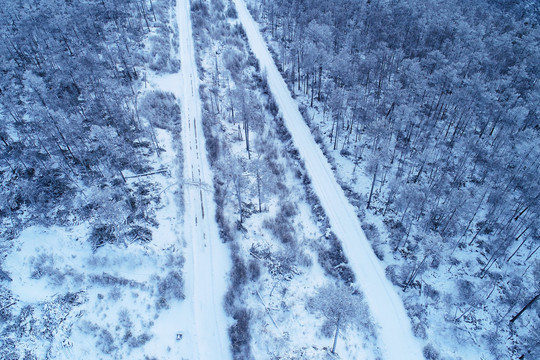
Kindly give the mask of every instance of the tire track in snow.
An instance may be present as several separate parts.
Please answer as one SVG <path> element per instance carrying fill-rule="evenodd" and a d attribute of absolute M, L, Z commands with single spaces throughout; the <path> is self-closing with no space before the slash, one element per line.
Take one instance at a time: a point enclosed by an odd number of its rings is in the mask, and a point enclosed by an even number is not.
<path fill-rule="evenodd" d="M 193 40 L 189 0 L 177 0 L 176 15 L 179 28 L 182 83 L 177 85 L 182 87 L 182 140 L 184 152 L 184 174 L 191 174 L 191 179 L 185 182 L 184 191 L 185 214 L 184 221 L 185 243 L 186 243 L 185 288 L 186 301 L 189 305 L 186 315 L 187 319 L 180 319 L 190 324 L 185 329 L 183 349 L 190 359 L 202 359 L 207 360 L 232 359 L 227 331 L 228 319 L 223 309 L 222 302 L 227 289 L 227 274 L 231 266 L 228 248 L 220 240 L 217 224 L 212 216 L 205 216 L 205 210 L 209 214 L 215 213 L 215 204 L 213 196 L 213 176 L 207 159 L 204 134 L 198 129 L 202 129 L 201 104 L 198 92 L 198 79 Z"/>

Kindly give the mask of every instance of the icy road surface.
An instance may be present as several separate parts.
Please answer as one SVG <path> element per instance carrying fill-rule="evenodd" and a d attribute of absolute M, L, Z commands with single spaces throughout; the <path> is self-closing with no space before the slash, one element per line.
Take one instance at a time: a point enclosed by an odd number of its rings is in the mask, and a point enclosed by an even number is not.
<path fill-rule="evenodd" d="M 413 336 L 410 322 L 402 302 L 393 286 L 387 279 L 382 265 L 377 258 L 365 236 L 355 212 L 335 178 L 327 160 L 315 142 L 273 60 L 261 35 L 258 26 L 249 13 L 243 0 L 234 0 L 240 20 L 246 32 L 252 50 L 259 61 L 262 69 L 266 69 L 270 89 L 284 117 L 284 121 L 303 160 L 315 191 L 330 221 L 332 229 L 341 242 L 352 269 L 356 275 L 357 283 L 364 293 L 378 330 L 379 346 L 384 358 L 400 360 L 413 359 L 423 359 L 420 341 Z"/>
<path fill-rule="evenodd" d="M 184 223 L 186 247 L 185 280 L 185 289 L 186 301 L 190 304 L 185 314 L 193 325 L 184 330 L 182 341 L 185 353 L 189 359 L 215 360 L 232 358 L 227 331 L 228 321 L 223 308 L 223 299 L 227 289 L 227 274 L 230 268 L 230 259 L 227 247 L 221 242 L 215 218 L 215 203 L 213 199 L 213 178 L 207 158 L 201 118 L 201 107 L 198 88 L 199 82 L 195 58 L 189 0 L 178 0 L 176 10 L 180 39 L 180 53 L 182 82 L 177 85 L 182 87 L 182 139 L 184 155 L 184 198 L 185 208 Z"/>

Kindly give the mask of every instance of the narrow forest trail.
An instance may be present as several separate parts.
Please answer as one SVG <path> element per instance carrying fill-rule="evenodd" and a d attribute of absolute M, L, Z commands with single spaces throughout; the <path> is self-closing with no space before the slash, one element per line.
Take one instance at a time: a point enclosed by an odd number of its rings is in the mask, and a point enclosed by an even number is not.
<path fill-rule="evenodd" d="M 206 359 L 210 360 L 231 359 L 229 340 L 227 331 L 228 321 L 223 308 L 223 299 L 227 289 L 227 274 L 231 266 L 228 248 L 221 242 L 215 217 L 215 204 L 213 196 L 213 177 L 207 157 L 201 117 L 201 103 L 198 89 L 199 85 L 193 40 L 189 0 L 177 0 L 176 13 L 180 38 L 181 81 L 182 93 L 182 139 L 184 155 L 184 194 L 185 212 L 184 216 L 185 252 L 186 261 L 184 269 L 186 304 L 183 313 L 187 319 L 179 319 L 179 322 L 186 322 L 190 325 L 184 329 L 182 351 L 190 359 Z"/>
<path fill-rule="evenodd" d="M 410 320 L 396 290 L 386 277 L 383 266 L 374 253 L 361 227 L 354 208 L 347 199 L 342 189 L 337 182 L 327 160 L 314 140 L 270 54 L 257 25 L 249 13 L 243 0 L 234 0 L 240 20 L 246 32 L 252 50 L 259 61 L 261 68 L 266 70 L 269 87 L 284 117 L 284 121 L 303 160 L 315 191 L 330 221 L 332 229 L 341 242 L 345 253 L 356 278 L 356 282 L 363 292 L 377 327 L 379 346 L 384 359 L 423 359 L 420 341 L 413 336 Z"/>

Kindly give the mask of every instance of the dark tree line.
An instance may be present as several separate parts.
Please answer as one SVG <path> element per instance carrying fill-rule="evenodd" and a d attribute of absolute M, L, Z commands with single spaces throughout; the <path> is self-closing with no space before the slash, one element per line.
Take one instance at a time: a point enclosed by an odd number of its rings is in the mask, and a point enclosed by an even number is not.
<path fill-rule="evenodd" d="M 466 275 L 482 279 L 477 284 L 498 285 L 505 302 L 524 304 L 536 295 L 531 284 L 539 280 L 526 270 L 536 265 L 540 245 L 539 118 L 540 83 L 539 12 L 534 2 L 483 1 L 472 3 L 437 1 L 364 1 L 342 0 L 327 2 L 306 0 L 284 1 L 248 1 L 269 36 L 275 41 L 274 56 L 293 93 L 303 96 L 304 102 L 322 112 L 330 130 L 326 134 L 333 149 L 356 164 L 351 180 L 362 173 L 355 168 L 360 167 L 371 181 L 366 200 L 368 209 L 384 217 L 390 237 L 390 249 L 402 260 L 404 274 L 396 280 L 405 290 L 418 283 L 417 276 L 430 267 L 435 272 L 441 263 L 457 266 L 463 253 L 480 253 L 478 265 L 463 268 Z M 518 268 L 527 275 L 519 280 L 519 291 L 510 291 L 499 277 Z"/>
<path fill-rule="evenodd" d="M 7 238 L 13 237 L 22 227 L 35 222 L 50 224 L 90 218 L 96 224 L 91 236 L 95 246 L 121 237 L 147 241 L 151 233 L 142 227 L 153 224 L 152 209 L 156 201 L 149 196 L 152 185 L 143 181 L 127 184 L 124 176 L 152 171 L 148 156 L 157 151 L 152 125 L 138 113 L 142 106 L 151 107 L 157 100 L 151 97 L 146 101 L 138 96 L 144 85 L 148 68 L 158 71 L 169 71 L 179 67 L 171 57 L 170 43 L 175 40 L 168 23 L 172 4 L 168 0 L 160 1 L 131 0 L 125 1 L 82 1 L 41 0 L 37 1 L 7 1 L 0 10 L 1 27 L 0 56 L 0 169 L 1 187 L 0 215 L 4 221 Z M 169 106 L 175 110 L 162 116 L 180 115 L 173 99 L 169 99 Z M 151 39 L 149 49 L 144 48 L 143 40 L 152 33 L 160 34 Z M 155 118 L 162 124 L 171 119 Z"/>

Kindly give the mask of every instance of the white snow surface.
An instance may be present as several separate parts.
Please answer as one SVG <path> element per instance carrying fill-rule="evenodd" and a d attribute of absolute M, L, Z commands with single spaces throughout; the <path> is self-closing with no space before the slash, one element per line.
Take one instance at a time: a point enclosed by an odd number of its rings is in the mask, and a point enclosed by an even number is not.
<path fill-rule="evenodd" d="M 178 0 L 177 5 L 177 18 L 180 36 L 180 52 L 182 81 L 180 85 L 182 90 L 182 139 L 184 154 L 184 200 L 185 205 L 184 226 L 186 246 L 185 253 L 186 261 L 184 269 L 186 301 L 191 304 L 191 308 L 184 315 L 191 318 L 193 326 L 185 329 L 186 353 L 191 352 L 189 359 L 231 359 L 227 329 L 230 322 L 225 314 L 222 302 L 227 289 L 227 274 L 231 266 L 228 249 L 220 240 L 217 224 L 215 220 L 215 203 L 213 199 L 213 177 L 206 154 L 201 115 L 201 106 L 198 89 L 199 85 L 193 40 L 189 0 Z"/>
<path fill-rule="evenodd" d="M 283 115 L 284 121 L 303 160 L 315 191 L 329 219 L 332 229 L 341 242 L 350 265 L 356 277 L 356 283 L 364 293 L 378 330 L 379 346 L 385 359 L 422 359 L 422 343 L 413 336 L 410 322 L 402 302 L 393 286 L 386 277 L 383 267 L 373 251 L 362 229 L 353 207 L 348 201 L 343 191 L 337 182 L 327 160 L 313 138 L 299 111 L 297 106 L 276 66 L 255 22 L 251 16 L 243 0 L 234 0 L 240 20 L 246 32 L 250 45 L 262 68 L 266 71 L 269 87 Z"/>

